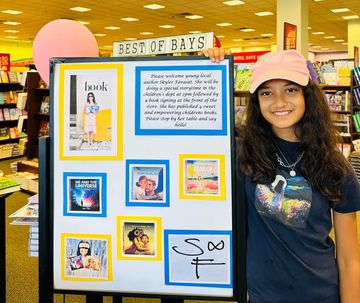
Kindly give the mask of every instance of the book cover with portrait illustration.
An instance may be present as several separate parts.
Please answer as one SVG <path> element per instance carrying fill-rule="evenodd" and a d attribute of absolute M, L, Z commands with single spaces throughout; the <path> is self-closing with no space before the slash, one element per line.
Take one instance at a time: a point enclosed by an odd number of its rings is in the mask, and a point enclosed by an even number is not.
<path fill-rule="evenodd" d="M 146 166 L 133 166 L 132 169 L 132 183 L 131 181 L 132 191 L 131 200 L 149 201 L 154 200 L 162 201 L 164 198 L 163 194 L 164 190 L 164 167 Z"/>
<path fill-rule="evenodd" d="M 92 178 L 71 178 L 69 181 L 69 191 L 70 211 L 100 211 L 100 180 Z"/>
<path fill-rule="evenodd" d="M 156 243 L 155 232 L 155 224 L 148 222 L 123 222 L 123 255 L 133 255 L 154 256 L 155 254 L 155 247 Z"/>

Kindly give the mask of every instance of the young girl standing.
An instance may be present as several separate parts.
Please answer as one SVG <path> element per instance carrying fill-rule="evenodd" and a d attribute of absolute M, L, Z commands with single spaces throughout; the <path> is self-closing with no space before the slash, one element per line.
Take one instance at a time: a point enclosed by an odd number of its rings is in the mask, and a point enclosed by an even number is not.
<path fill-rule="evenodd" d="M 249 102 L 247 107 L 245 124 L 238 129 L 237 168 L 245 181 L 248 226 L 247 243 L 247 283 L 250 303 L 351 303 L 360 302 L 360 255 L 357 240 L 356 213 L 360 208 L 360 185 L 350 165 L 337 148 L 338 136 L 330 117 L 330 112 L 323 92 L 310 78 L 305 57 L 295 50 L 268 53 L 261 56 L 253 68 Z M 211 58 L 214 63 L 224 59 L 224 49 L 215 48 L 204 50 L 204 55 Z M 333 225 L 335 233 L 336 247 L 329 234 Z"/>

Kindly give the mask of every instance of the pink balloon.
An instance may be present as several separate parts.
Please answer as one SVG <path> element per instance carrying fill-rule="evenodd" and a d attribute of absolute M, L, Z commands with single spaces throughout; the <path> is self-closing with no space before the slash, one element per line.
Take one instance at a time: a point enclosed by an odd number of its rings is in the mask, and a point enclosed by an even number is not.
<path fill-rule="evenodd" d="M 55 57 L 99 57 L 97 41 L 94 36 L 88 28 L 78 22 L 65 19 L 60 19 L 50 22 L 42 27 L 35 37 L 33 45 L 33 57 L 36 68 L 43 80 L 48 84 L 49 82 L 49 59 Z"/>

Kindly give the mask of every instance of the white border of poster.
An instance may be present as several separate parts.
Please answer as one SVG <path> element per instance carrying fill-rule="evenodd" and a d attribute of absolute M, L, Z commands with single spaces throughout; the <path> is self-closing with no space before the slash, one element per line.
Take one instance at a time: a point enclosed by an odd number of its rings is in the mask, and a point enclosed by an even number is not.
<path fill-rule="evenodd" d="M 236 250 L 234 231 L 236 223 L 233 159 L 233 64 L 230 56 L 217 65 L 202 57 L 154 57 L 150 58 L 67 58 L 54 60 L 53 64 L 51 96 L 53 116 L 51 120 L 52 180 L 53 245 L 52 254 L 54 290 L 68 292 L 96 291 L 105 295 L 113 293 L 161 296 L 180 296 L 193 298 L 236 299 L 237 294 L 235 262 Z M 83 104 L 90 90 L 96 97 L 96 105 L 89 112 Z M 84 126 L 85 114 L 92 112 L 93 141 Z M 66 263 L 76 268 L 75 260 L 79 263 L 75 278 L 64 272 Z M 75 252 L 71 247 L 64 247 L 66 238 L 75 239 L 80 248 Z M 70 141 L 76 139 L 78 148 L 71 148 Z M 91 255 L 82 255 L 92 244 Z M 99 268 L 92 260 L 98 260 Z M 101 118 L 95 117 L 101 111 Z"/>

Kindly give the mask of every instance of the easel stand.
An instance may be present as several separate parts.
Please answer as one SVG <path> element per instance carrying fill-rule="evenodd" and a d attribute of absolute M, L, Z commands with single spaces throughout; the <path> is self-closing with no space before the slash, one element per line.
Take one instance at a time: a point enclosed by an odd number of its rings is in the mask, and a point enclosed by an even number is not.
<path fill-rule="evenodd" d="M 1 225 L 3 232 L 0 232 L 0 272 L 0 281 L 1 279 L 0 286 L 0 302 L 6 302 L 6 197 L 8 197 L 11 193 L 10 194 L 0 195 L 0 217 L 2 221 Z"/>

